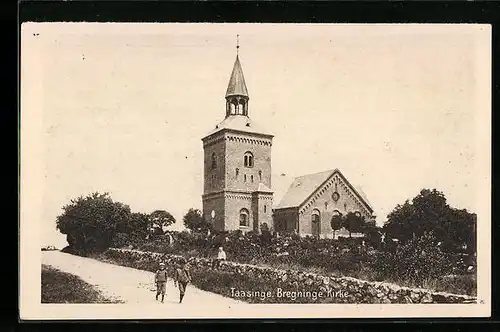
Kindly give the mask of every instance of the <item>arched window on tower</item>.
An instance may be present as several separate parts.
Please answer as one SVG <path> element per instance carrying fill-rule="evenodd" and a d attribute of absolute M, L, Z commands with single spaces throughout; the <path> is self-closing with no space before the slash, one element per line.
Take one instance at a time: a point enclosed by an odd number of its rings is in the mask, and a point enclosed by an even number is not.
<path fill-rule="evenodd" d="M 251 180 L 252 184 L 254 182 L 254 178 L 252 174 L 251 176 Z"/>
<path fill-rule="evenodd" d="M 244 155 L 244 166 L 247 167 L 252 167 L 254 166 L 254 162 L 253 155 L 251 152 L 247 151 Z"/>
<path fill-rule="evenodd" d="M 246 209 L 244 208 L 240 210 L 240 227 L 248 227 L 249 225 L 249 211 Z"/>
<path fill-rule="evenodd" d="M 214 169 L 217 167 L 217 161 L 215 152 L 213 152 L 211 156 L 211 168 Z"/>
<path fill-rule="evenodd" d="M 236 101 L 236 102 L 235 106 L 236 110 L 235 114 L 238 115 L 242 114 L 241 113 L 241 108 L 239 102 L 240 101 Z"/>
<path fill-rule="evenodd" d="M 246 115 L 245 105 L 245 101 L 244 99 L 240 99 L 238 105 L 239 110 L 238 114 L 242 115 Z"/>
<path fill-rule="evenodd" d="M 259 181 L 262 181 L 262 171 L 259 170 L 259 174 L 258 172 L 259 176 Z"/>
<path fill-rule="evenodd" d="M 236 168 L 235 175 L 236 173 L 236 178 L 238 178 L 239 172 L 239 168 Z"/>
<path fill-rule="evenodd" d="M 236 114 L 236 104 L 235 100 L 231 100 L 229 103 L 229 114 L 232 115 Z"/>

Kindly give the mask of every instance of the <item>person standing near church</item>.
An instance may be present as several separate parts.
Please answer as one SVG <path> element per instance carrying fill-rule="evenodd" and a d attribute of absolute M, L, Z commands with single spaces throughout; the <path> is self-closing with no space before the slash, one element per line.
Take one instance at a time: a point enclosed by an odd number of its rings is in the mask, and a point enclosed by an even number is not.
<path fill-rule="evenodd" d="M 179 303 L 182 303 L 188 283 L 190 283 L 192 280 L 188 265 L 185 259 L 183 259 L 180 263 L 176 270 L 174 274 L 174 283 L 178 284 L 179 292 Z"/>
<path fill-rule="evenodd" d="M 155 276 L 155 283 L 157 288 L 156 295 L 156 299 L 158 302 L 158 298 L 161 293 L 161 302 L 163 303 L 166 292 L 167 276 L 167 270 L 165 269 L 165 265 L 162 261 L 160 264 L 160 269 L 156 271 Z"/>
<path fill-rule="evenodd" d="M 223 247 L 219 247 L 219 251 L 218 252 L 217 257 L 214 261 L 212 267 L 214 269 L 219 267 L 222 261 L 225 261 L 227 257 L 225 252 L 223 249 Z"/>

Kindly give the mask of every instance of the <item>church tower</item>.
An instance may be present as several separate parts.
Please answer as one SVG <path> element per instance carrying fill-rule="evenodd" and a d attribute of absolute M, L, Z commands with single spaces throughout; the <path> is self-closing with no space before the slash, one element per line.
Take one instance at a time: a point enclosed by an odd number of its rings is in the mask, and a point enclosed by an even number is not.
<path fill-rule="evenodd" d="M 202 139 L 204 151 L 204 191 L 202 197 L 204 218 L 213 224 L 215 230 L 225 230 L 260 231 L 263 224 L 272 227 L 272 207 L 273 193 L 271 189 L 271 151 L 273 135 L 267 133 L 249 118 L 249 96 L 238 53 L 236 57 L 225 96 L 225 119 Z"/>

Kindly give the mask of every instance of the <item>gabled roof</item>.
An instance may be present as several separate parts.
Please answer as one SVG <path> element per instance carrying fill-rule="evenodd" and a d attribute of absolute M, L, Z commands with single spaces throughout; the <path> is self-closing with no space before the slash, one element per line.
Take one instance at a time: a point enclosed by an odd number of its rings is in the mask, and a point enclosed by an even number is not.
<path fill-rule="evenodd" d="M 213 130 L 208 133 L 205 137 L 207 137 L 215 133 L 224 129 L 230 129 L 238 131 L 264 135 L 273 136 L 271 134 L 267 134 L 265 130 L 253 121 L 247 116 L 239 115 L 230 115 L 217 125 Z"/>
<path fill-rule="evenodd" d="M 338 169 L 330 170 L 306 175 L 295 178 L 285 194 L 275 209 L 289 208 L 294 207 L 299 207 L 303 204 L 327 181 L 337 172 L 344 181 L 358 197 L 372 212 L 373 210 L 364 193 L 358 189 L 354 188 L 345 177 Z"/>
<path fill-rule="evenodd" d="M 276 207 L 277 209 L 281 208 L 296 207 L 300 206 L 311 194 L 333 174 L 334 170 L 329 170 L 327 171 L 296 177 L 279 203 Z"/>
<path fill-rule="evenodd" d="M 232 73 L 229 82 L 228 87 L 226 93 L 226 97 L 233 96 L 233 95 L 244 96 L 248 97 L 248 92 L 245 81 L 243 73 L 239 59 L 239 57 L 237 56 L 234 64 Z"/>
<path fill-rule="evenodd" d="M 367 205 L 373 210 L 373 208 L 366 195 L 360 186 L 355 186 L 355 190 L 362 198 Z"/>

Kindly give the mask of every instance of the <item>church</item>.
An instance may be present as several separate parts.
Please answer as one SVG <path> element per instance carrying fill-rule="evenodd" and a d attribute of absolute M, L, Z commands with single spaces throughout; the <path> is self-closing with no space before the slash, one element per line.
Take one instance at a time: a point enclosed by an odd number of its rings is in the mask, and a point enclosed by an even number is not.
<path fill-rule="evenodd" d="M 309 235 L 315 237 L 326 238 L 336 236 L 331 227 L 331 220 L 333 216 L 343 215 L 352 212 L 368 221 L 374 219 L 373 209 L 360 187 L 355 188 L 337 168 L 331 170 L 300 176 L 294 179 L 279 202 L 274 208 L 274 229 L 281 233 L 296 233 L 303 236 Z M 345 236 L 345 230 L 341 229 L 337 232 Z M 358 237 L 361 234 L 353 234 Z"/>
<path fill-rule="evenodd" d="M 238 53 L 237 54 L 225 96 L 225 118 L 202 139 L 204 154 L 204 182 L 202 198 L 203 217 L 210 222 L 216 230 L 240 230 L 247 232 L 252 230 L 258 232 L 264 227 L 283 233 L 296 233 L 302 236 L 310 235 L 318 237 L 328 237 L 334 234 L 329 223 L 333 215 L 346 213 L 352 211 L 364 217 L 367 221 L 373 217 L 373 209 L 360 189 L 355 189 L 338 169 L 297 177 L 291 183 L 282 197 L 276 197 L 272 187 L 271 150 L 274 136 L 254 122 L 249 115 L 249 95 Z"/>

